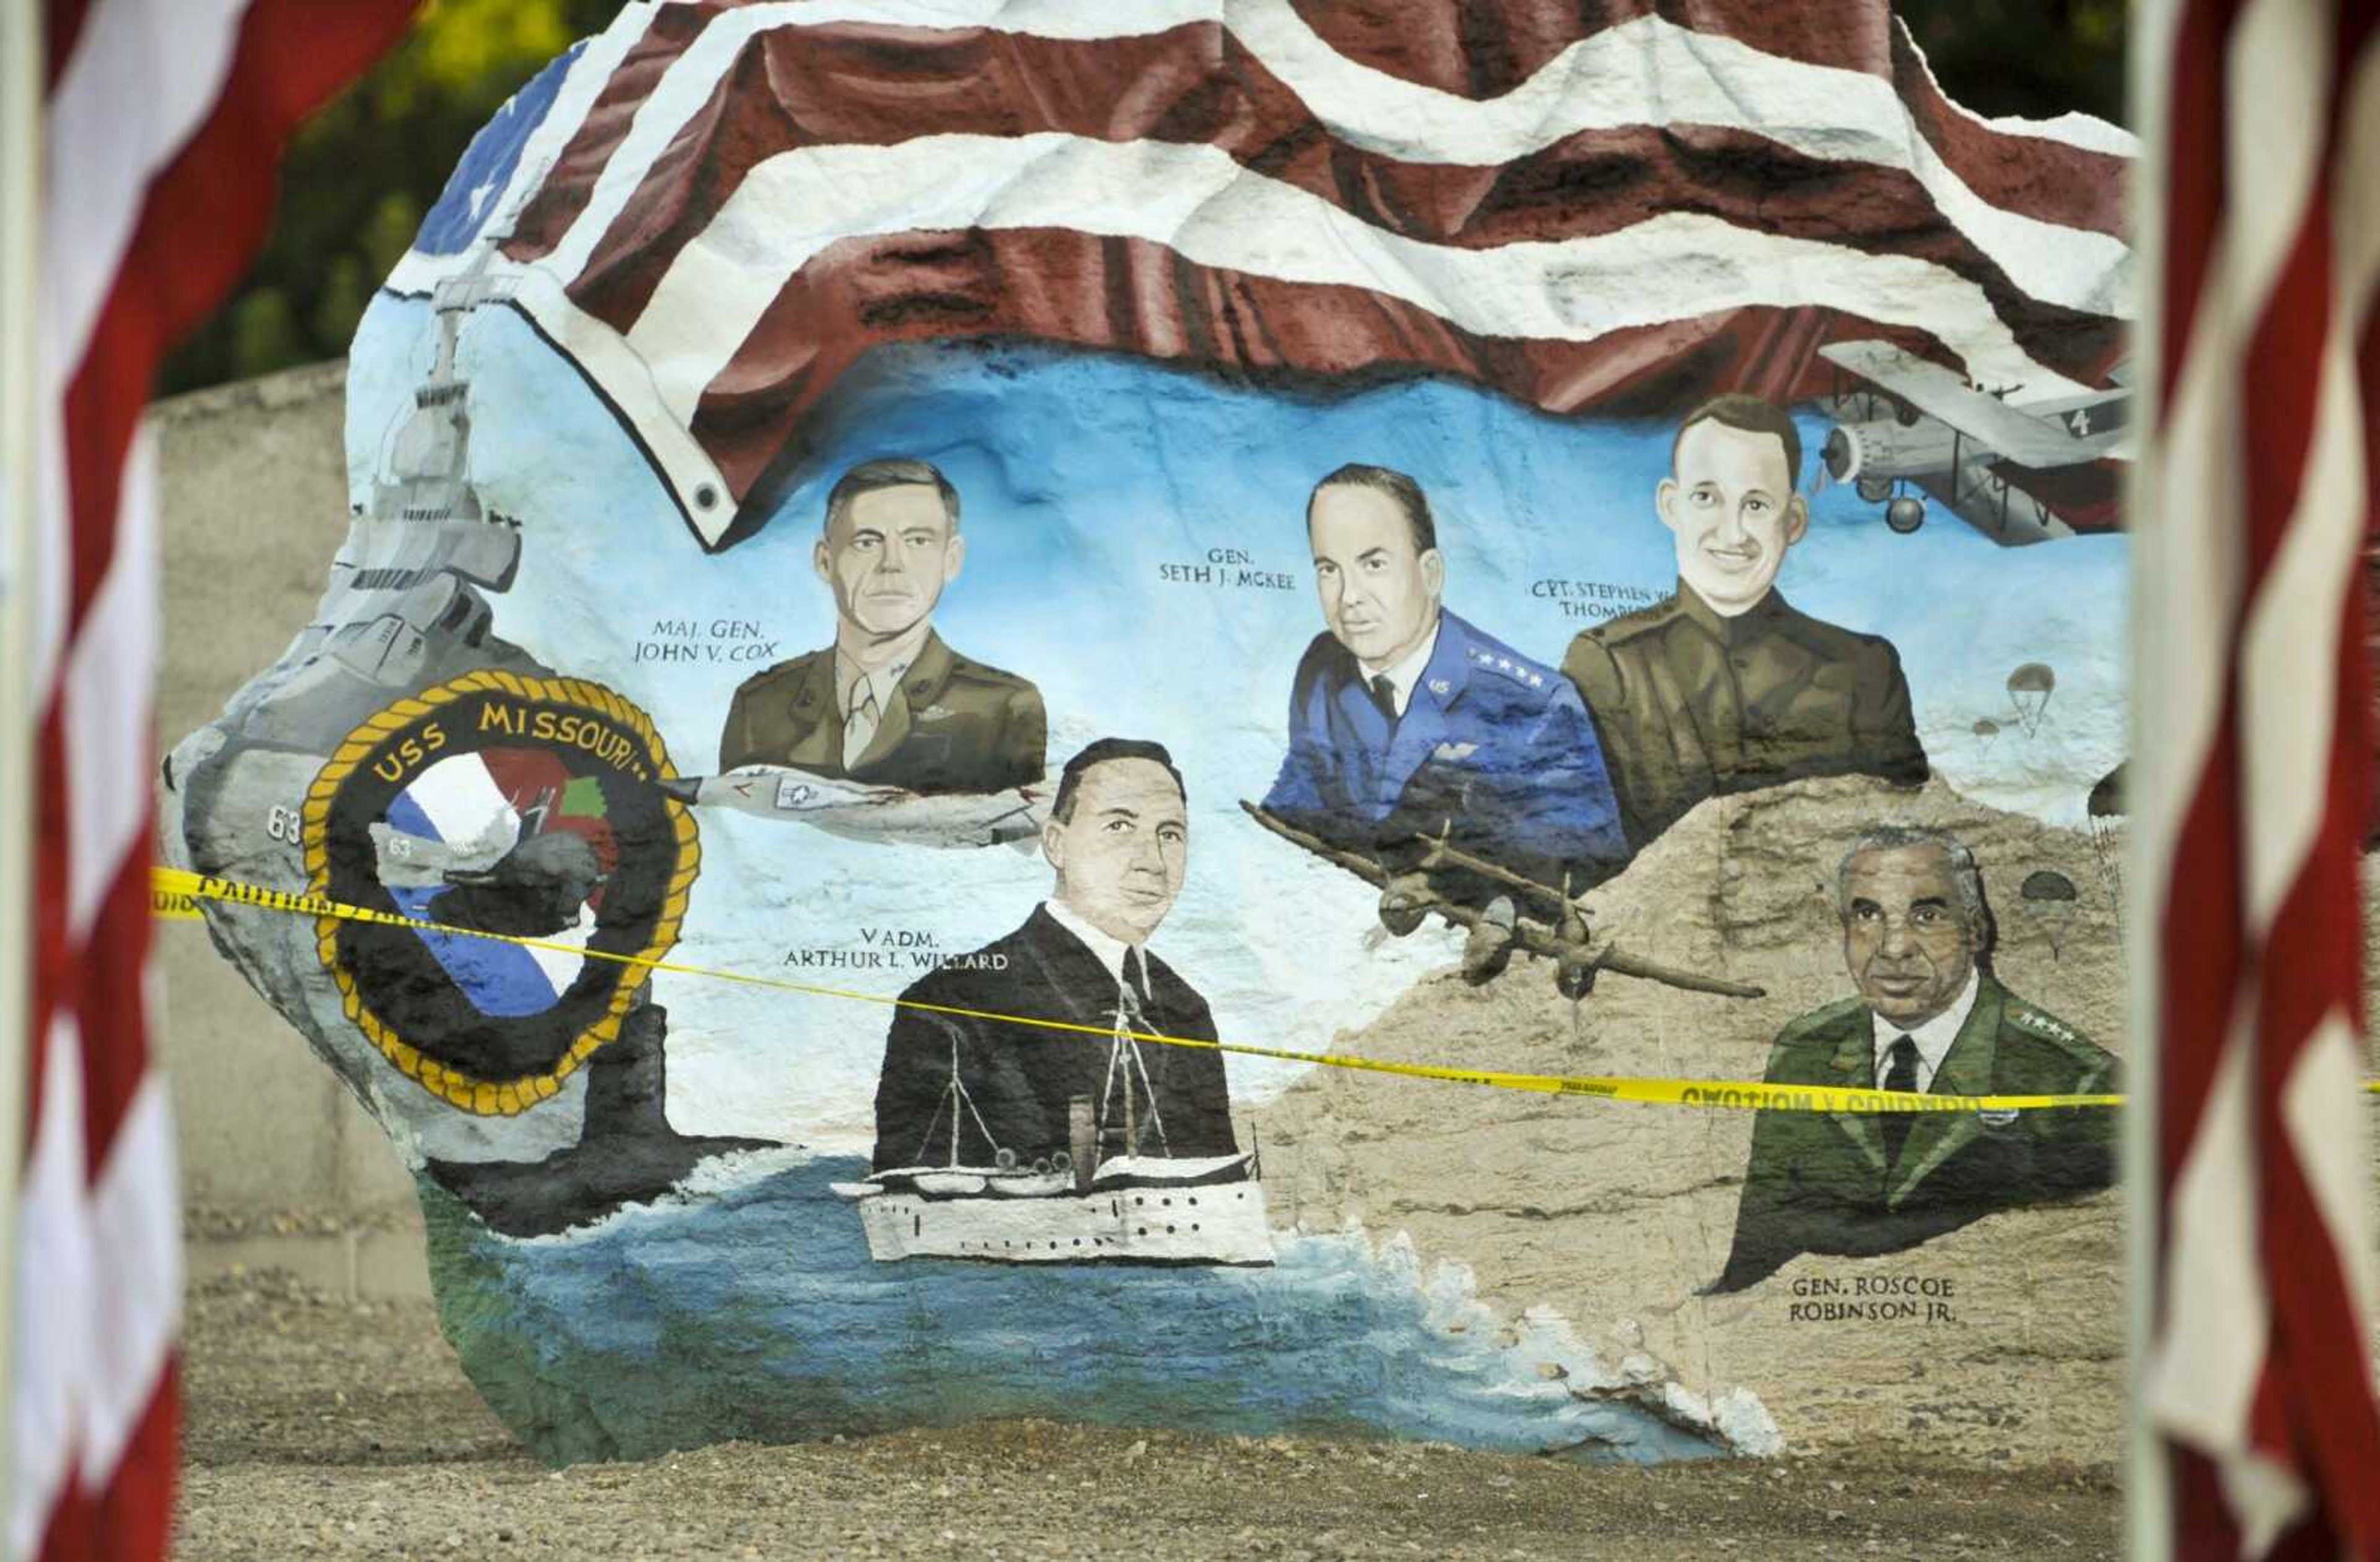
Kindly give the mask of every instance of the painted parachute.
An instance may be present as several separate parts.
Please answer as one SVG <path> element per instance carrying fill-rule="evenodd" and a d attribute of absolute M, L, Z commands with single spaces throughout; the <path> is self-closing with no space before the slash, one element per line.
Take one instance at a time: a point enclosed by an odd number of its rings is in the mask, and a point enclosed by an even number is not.
<path fill-rule="evenodd" d="M 2022 726 L 2028 737 L 2036 733 L 2046 713 L 2046 709 L 2056 686 L 2055 672 L 2047 664 L 2035 662 L 2022 665 L 2012 671 L 2007 682 L 2008 692 Z"/>
<path fill-rule="evenodd" d="M 2037 870 L 2027 876 L 2020 886 L 2020 899 L 2027 910 L 2040 922 L 2051 945 L 2053 958 L 2058 957 L 2075 911 L 2078 896 L 2075 885 L 2066 874 L 2053 870 Z"/>
<path fill-rule="evenodd" d="M 2102 882 L 2113 907 L 2119 941 L 2123 931 L 2123 897 L 2121 878 L 2122 823 L 2126 809 L 2125 792 L 2127 765 L 2120 763 L 2094 786 L 2087 799 L 2086 812 L 2093 847 Z"/>

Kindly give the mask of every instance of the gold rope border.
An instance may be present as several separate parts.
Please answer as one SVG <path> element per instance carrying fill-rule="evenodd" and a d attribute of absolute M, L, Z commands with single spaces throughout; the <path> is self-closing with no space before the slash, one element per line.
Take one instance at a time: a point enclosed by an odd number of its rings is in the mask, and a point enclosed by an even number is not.
<path fill-rule="evenodd" d="M 388 737 L 468 694 L 495 690 L 519 699 L 576 705 L 626 726 L 642 743 L 658 780 L 676 776 L 662 739 L 644 712 L 608 688 L 579 679 L 528 677 L 495 669 L 481 669 L 400 699 L 358 726 L 331 755 L 310 787 L 302 812 L 302 835 L 309 895 L 327 901 L 330 886 L 325 840 L 330 810 L 344 784 L 369 753 Z M 367 1007 L 336 955 L 336 933 L 344 919 L 324 915 L 317 919 L 317 955 L 340 990 L 344 1013 L 395 1068 L 436 1096 L 474 1115 L 511 1117 L 549 1098 L 596 1050 L 614 1039 L 641 983 L 621 979 L 603 1013 L 578 1036 L 552 1069 L 504 1080 L 483 1080 L 424 1056 Z M 692 811 L 676 799 L 663 798 L 675 838 L 677 860 L 650 942 L 635 963 L 650 967 L 668 953 L 676 941 L 701 856 Z"/>

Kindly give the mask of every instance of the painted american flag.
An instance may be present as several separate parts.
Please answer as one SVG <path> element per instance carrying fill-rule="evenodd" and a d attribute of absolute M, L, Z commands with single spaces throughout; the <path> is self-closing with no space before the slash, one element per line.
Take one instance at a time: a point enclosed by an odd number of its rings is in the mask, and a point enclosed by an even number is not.
<path fill-rule="evenodd" d="M 2360 558 L 2373 526 L 2380 358 L 2371 311 L 2380 259 L 2380 6 L 2364 0 L 2170 0 L 2143 13 L 2134 43 L 2145 140 L 2143 199 L 2157 286 L 2142 332 L 2149 408 L 2135 478 L 2138 743 L 2134 880 L 2144 886 L 2154 1091 L 2149 1116 L 2155 1280 L 2143 1396 L 2168 1474 L 2147 1510 L 2170 1534 L 2156 1554 L 2200 1557 L 2380 1556 L 2380 1430 L 2371 1371 L 2375 1231 L 2370 1216 L 2360 845 L 2365 827 L 2371 742 Z"/>
<path fill-rule="evenodd" d="M 36 268 L 40 417 L 25 602 L 32 616 L 30 683 L 37 710 L 27 1127 L 18 1209 L 6 1553 L 16 1559 L 152 1559 L 166 1554 L 175 1457 L 181 1225 L 166 1091 L 152 1061 L 149 970 L 152 679 L 158 636 L 154 470 L 139 421 L 162 355 L 229 293 L 266 233 L 280 147 L 296 124 L 402 34 L 414 0 L 48 0 L 42 14 L 42 182 Z"/>
<path fill-rule="evenodd" d="M 1984 120 L 1948 100 L 1883 0 L 1495 0 L 1461 6 L 1384 0 L 802 0 L 802 4 L 635 4 L 529 87 L 476 144 L 387 287 L 413 296 L 477 263 L 611 406 L 706 546 L 747 535 L 803 456 L 802 420 L 870 347 L 899 340 L 1007 336 L 1118 352 L 1295 386 L 1397 374 L 1455 374 L 1555 412 L 1657 413 L 1725 387 L 1788 398 L 1830 388 L 1824 343 L 1882 336 L 2025 398 L 2101 386 L 2124 350 L 2130 263 L 2122 200 L 2134 141 L 2096 119 Z"/>

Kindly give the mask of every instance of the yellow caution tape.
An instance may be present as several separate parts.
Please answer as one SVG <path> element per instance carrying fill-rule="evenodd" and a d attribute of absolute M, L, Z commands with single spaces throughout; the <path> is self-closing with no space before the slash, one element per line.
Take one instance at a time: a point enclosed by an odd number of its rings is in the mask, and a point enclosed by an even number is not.
<path fill-rule="evenodd" d="M 609 952 L 551 940 L 457 927 L 162 866 L 152 869 L 152 892 L 160 907 L 212 900 L 314 917 L 331 917 L 491 940 L 747 985 L 1109 1039 L 1122 1034 L 1137 1041 L 1327 1067 L 1535 1092 L 1635 1103 L 1725 1109 L 1818 1111 L 1848 1114 L 2005 1112 L 2062 1108 L 2120 1107 L 2121 1094 L 1959 1095 L 1763 1082 L 1535 1074 L 1451 1068 L 1181 1037 L 950 1006 Z M 2380 1092 L 2380 1080 L 2365 1088 Z"/>

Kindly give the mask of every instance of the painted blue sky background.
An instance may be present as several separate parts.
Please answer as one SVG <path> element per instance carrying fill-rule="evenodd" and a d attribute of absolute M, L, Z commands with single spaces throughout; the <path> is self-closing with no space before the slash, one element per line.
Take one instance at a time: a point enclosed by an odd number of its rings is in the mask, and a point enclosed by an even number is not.
<path fill-rule="evenodd" d="M 1549 665 L 1586 624 L 1535 585 L 1549 579 L 1666 594 L 1675 555 L 1650 498 L 1666 470 L 1670 425 L 1548 417 L 1448 381 L 1391 384 L 1326 400 L 1231 385 L 1138 360 L 1019 347 L 925 347 L 880 351 L 846 378 L 816 416 L 806 473 L 759 534 L 721 555 L 706 555 L 621 430 L 578 377 L 507 310 L 473 318 L 462 359 L 473 384 L 473 470 L 489 506 L 523 520 L 528 540 L 518 583 L 496 602 L 497 629 L 562 672 L 605 682 L 652 713 L 682 772 L 709 773 L 734 687 L 766 663 L 637 661 L 634 648 L 672 621 L 747 621 L 783 660 L 832 641 L 832 604 L 809 566 L 828 485 L 854 461 L 895 453 L 933 460 L 962 491 L 969 557 L 935 621 L 957 651 L 1034 679 L 1052 715 L 1051 763 L 1102 733 L 1159 738 L 1184 763 L 1195 812 L 1191 880 L 1153 947 L 1208 995 L 1225 1038 L 1311 1048 L 1366 1020 L 1455 946 L 1436 931 L 1371 947 L 1372 891 L 1264 835 L 1238 815 L 1236 799 L 1262 797 L 1281 753 L 1291 670 L 1321 625 L 1304 547 L 1302 505 L 1315 479 L 1348 459 L 1397 466 L 1424 483 L 1439 516 L 1450 608 Z M 2112 536 L 2002 550 L 1939 509 L 1916 536 L 1895 536 L 1846 488 L 1816 493 L 1809 537 L 1789 555 L 1779 585 L 1806 612 L 1894 641 L 1912 689 L 1920 733 L 1938 774 L 1974 798 L 2078 825 L 2087 787 L 2123 755 L 2126 541 Z M 924 934 L 944 952 L 973 947 L 1014 927 L 1049 886 L 1038 857 L 1013 849 L 955 852 L 865 846 L 739 815 L 704 817 L 704 864 L 679 959 L 786 974 L 789 951 L 865 949 L 864 929 Z M 671 1115 L 683 1129 L 796 1136 L 835 1147 L 863 1143 L 886 1016 L 877 1007 L 661 976 L 656 990 L 673 1017 Z M 368 314 L 350 360 L 350 476 L 358 499 L 431 352 L 427 306 L 382 296 Z M 1167 583 L 1163 566 L 1200 564 L 1220 548 L 1295 580 L 1290 591 Z M 2022 732 L 2005 684 L 2015 665 L 2048 662 L 2058 681 L 2037 732 Z M 1233 1060 L 1235 1091 L 1269 1092 L 1294 1070 Z M 829 977 L 889 997 L 917 971 Z M 1804 444 L 1815 453 L 1825 421 L 1804 417 Z"/>

